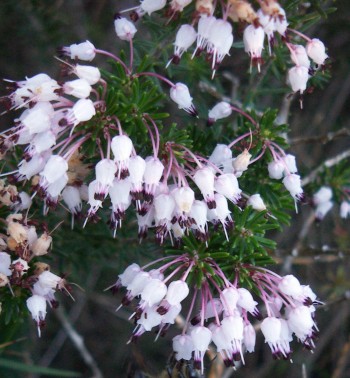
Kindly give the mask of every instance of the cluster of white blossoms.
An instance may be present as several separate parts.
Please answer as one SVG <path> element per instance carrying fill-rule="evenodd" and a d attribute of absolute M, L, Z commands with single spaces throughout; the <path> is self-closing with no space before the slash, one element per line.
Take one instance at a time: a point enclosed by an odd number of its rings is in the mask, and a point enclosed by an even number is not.
<path fill-rule="evenodd" d="M 181 304 L 189 295 L 191 299 L 182 334 L 173 337 L 173 348 L 176 360 L 194 360 L 195 367 L 203 372 L 203 359 L 210 343 L 213 343 L 227 366 L 233 366 L 240 360 L 244 363 L 244 352 L 254 352 L 256 337 L 256 332 L 248 316 L 261 320 L 261 330 L 272 352 L 274 358 L 290 359 L 292 352 L 290 346 L 294 336 L 308 349 L 313 350 L 317 327 L 314 319 L 315 305 L 320 303 L 309 286 L 301 285 L 296 277 L 289 275 L 282 277 L 268 270 L 251 266 L 245 266 L 251 273 L 251 277 L 259 293 L 259 297 L 265 308 L 258 309 L 258 304 L 248 290 L 239 286 L 237 279 L 231 283 L 216 263 L 210 258 L 205 259 L 206 267 L 200 268 L 200 262 L 196 256 L 191 257 L 187 255 L 163 257 L 164 264 L 157 269 L 147 270 L 152 263 L 142 268 L 136 264 L 129 265 L 112 288 L 114 292 L 123 287 L 127 290 L 120 306 L 129 306 L 136 297 L 138 303 L 130 319 L 134 320 L 136 326 L 130 341 L 135 341 L 146 331 L 157 330 L 157 336 L 164 335 L 170 325 L 175 323 L 182 308 Z M 195 274 L 203 268 L 203 275 L 200 286 L 189 287 L 186 281 L 191 273 Z M 195 302 L 200 304 L 198 309 Z M 220 280 L 214 279 L 214 275 Z"/>
<path fill-rule="evenodd" d="M 49 253 L 52 242 L 52 237 L 45 227 L 45 225 L 42 225 L 43 230 L 39 236 L 37 222 L 33 222 L 22 215 L 22 214 L 14 212 L 9 214 L 5 220 L 5 231 L 0 238 L 0 287 L 4 289 L 5 285 L 13 296 L 18 296 L 23 293 L 27 294 L 29 290 L 30 295 L 26 302 L 27 307 L 36 323 L 38 327 L 38 332 L 40 337 L 41 329 L 45 324 L 45 320 L 47 303 L 54 308 L 59 305 L 54 296 L 56 290 L 65 290 L 69 295 L 69 288 L 66 284 L 65 280 L 51 272 L 48 264 L 38 261 L 32 262 L 33 258 L 39 258 Z"/>
<path fill-rule="evenodd" d="M 263 62 L 262 55 L 266 38 L 268 45 L 269 53 L 271 56 L 271 49 L 275 42 L 275 32 L 281 36 L 281 42 L 285 44 L 291 53 L 291 62 L 296 65 L 289 69 L 287 80 L 293 91 L 302 94 L 306 89 L 308 80 L 315 70 L 324 65 L 327 55 L 323 42 L 316 38 L 312 39 L 294 29 L 288 29 L 288 23 L 285 11 L 276 0 L 258 2 L 261 8 L 256 11 L 248 1 L 229 0 L 225 6 L 221 7 L 222 18 L 217 18 L 213 15 L 219 12 L 219 5 L 209 0 L 196 0 L 196 12 L 193 23 L 181 25 L 176 34 L 174 45 L 174 53 L 168 63 L 178 64 L 183 54 L 196 42 L 196 46 L 192 55 L 192 59 L 205 51 L 207 56 L 207 60 L 210 60 L 214 76 L 217 68 L 226 55 L 230 55 L 230 50 L 234 40 L 232 24 L 228 21 L 228 17 L 234 22 L 242 21 L 248 23 L 243 33 L 244 50 L 251 56 L 251 64 L 257 65 L 259 71 Z M 143 0 L 138 7 L 128 9 L 121 12 L 132 11 L 130 18 L 135 21 L 145 14 L 149 15 L 166 7 L 166 0 L 154 1 Z M 125 25 L 125 31 L 116 32 L 121 39 L 127 39 L 132 38 L 136 31 L 135 25 L 124 19 L 117 22 L 121 25 Z M 167 13 L 172 17 L 174 12 L 180 12 L 193 1 L 171 1 L 170 6 L 171 12 Z M 290 43 L 292 33 L 300 39 L 306 40 L 306 46 Z M 311 68 L 310 58 L 315 63 Z M 195 28 L 193 24 L 197 24 L 197 31 Z"/>
<path fill-rule="evenodd" d="M 103 132 L 107 144 L 105 152 L 99 143 L 100 158 L 95 165 L 95 180 L 88 181 L 90 169 L 82 161 L 78 150 L 91 136 L 91 132 L 76 128 L 88 120 L 92 122 L 97 111 L 103 115 L 106 99 L 91 87 L 99 83 L 106 90 L 107 86 L 96 67 L 63 62 L 65 72 L 76 75 L 80 78 L 60 84 L 45 74 L 40 74 L 21 82 L 13 83 L 17 89 L 8 96 L 13 107 L 25 109 L 14 126 L 3 134 L 1 141 L 4 150 L 17 146 L 24 146 L 23 160 L 18 164 L 18 169 L 9 173 L 17 181 L 31 181 L 34 193 L 32 197 L 37 194 L 45 200 L 44 214 L 63 201 L 73 215 L 72 220 L 83 213 L 84 203 L 89 205 L 85 222 L 98 219 L 97 212 L 107 203 L 111 210 L 111 226 L 115 233 L 122 224 L 126 210 L 133 204 L 136 211 L 140 239 L 146 235 L 148 228 L 153 228 L 160 244 L 168 236 L 178 242 L 190 229 L 202 242 L 208 238 L 208 223 L 222 226 L 227 238 L 226 230 L 233 222 L 227 201 L 236 204 L 241 196 L 238 179 L 259 156 L 251 161 L 251 155 L 247 149 L 233 158 L 231 149 L 238 141 L 251 136 L 251 132 L 244 134 L 228 145 L 218 144 L 209 158 L 199 156 L 183 146 L 168 142 L 164 143 L 161 160 L 158 156 L 160 151 L 160 138 L 156 123 L 148 114 L 144 114 L 142 120 L 149 134 L 153 149 L 153 156 L 142 157 L 138 155 L 131 139 L 124 131 L 117 117 L 109 117 Z M 184 83 L 173 83 L 160 75 L 150 72 L 139 72 L 135 76 L 155 76 L 170 85 L 170 98 L 181 108 L 193 115 L 197 114 L 187 87 Z M 73 59 L 92 60 L 98 52 L 109 57 L 109 53 L 97 49 L 87 41 L 62 48 L 61 53 Z M 251 122 L 256 123 L 249 115 L 227 103 L 221 101 L 208 112 L 210 123 L 228 116 L 235 110 L 247 117 Z M 118 17 L 115 21 L 117 33 L 131 41 L 134 34 L 130 21 Z M 296 190 L 290 182 L 295 171 L 285 158 L 287 166 L 284 183 L 295 199 L 300 197 L 302 189 Z M 258 211 L 267 209 L 258 193 L 254 195 L 247 202 Z M 31 205 L 31 199 L 27 194 L 25 201 L 21 201 L 23 210 Z M 201 198 L 195 197 L 195 189 L 201 193 Z M 131 73 L 124 63 L 125 73 Z M 269 147 L 274 155 L 273 149 L 271 141 Z M 96 96 L 94 102 L 88 96 Z"/>
<path fill-rule="evenodd" d="M 321 186 L 315 194 L 313 195 L 311 203 L 315 208 L 315 215 L 316 219 L 320 221 L 324 219 L 324 218 L 334 206 L 333 195 L 333 189 L 328 186 Z M 340 204 L 340 217 L 345 219 L 349 217 L 350 213 L 350 203 L 349 199 L 348 190 L 346 187 L 342 187 L 342 193 L 343 199 Z"/>

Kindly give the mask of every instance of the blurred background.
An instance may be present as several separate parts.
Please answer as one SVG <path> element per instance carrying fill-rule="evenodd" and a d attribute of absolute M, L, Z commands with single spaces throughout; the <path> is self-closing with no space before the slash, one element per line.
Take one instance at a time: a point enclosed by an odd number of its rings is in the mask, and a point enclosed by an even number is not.
<path fill-rule="evenodd" d="M 115 311 L 122 297 L 102 291 L 114 282 L 121 271 L 132 261 L 143 263 L 154 249 L 153 243 L 143 243 L 140 248 L 137 240 L 128 237 L 132 225 L 123 229 L 121 237 L 113 240 L 104 225 L 89 225 L 85 231 L 78 230 L 67 240 L 69 221 L 57 233 L 53 248 L 56 258 L 49 262 L 84 289 L 74 288 L 75 303 L 61 295 L 59 309 L 48 313 L 46 327 L 41 338 L 37 337 L 36 328 L 29 317 L 18 324 L 16 329 L 4 329 L 0 331 L 0 377 L 21 377 L 32 378 L 53 376 L 42 373 L 14 370 L 5 365 L 8 358 L 30 365 L 61 369 L 78 372 L 83 377 L 167 377 L 166 364 L 171 352 L 171 340 L 179 330 L 171 329 L 168 335 L 154 343 L 152 335 L 144 335 L 137 344 L 126 345 L 133 327 L 128 318 L 130 314 L 128 308 Z M 300 213 L 284 231 L 273 236 L 278 243 L 277 255 L 278 263 L 273 269 L 281 274 L 296 274 L 302 283 L 309 284 L 325 304 L 317 312 L 317 321 L 320 331 L 320 336 L 313 354 L 303 349 L 300 344 L 294 343 L 293 363 L 273 360 L 260 332 L 256 353 L 246 356 L 246 365 L 238 368 L 236 372 L 224 369 L 215 359 L 207 364 L 207 377 L 280 377 L 341 378 L 350 377 L 350 279 L 349 275 L 350 223 L 339 218 L 339 207 L 335 206 L 322 222 L 316 223 L 310 207 L 301 207 Z M 299 101 L 285 96 L 286 90 L 267 95 L 260 91 L 256 83 L 247 82 L 248 57 L 241 51 L 231 59 L 225 59 L 221 71 L 226 96 L 234 96 L 243 86 L 245 91 L 257 91 L 256 95 L 261 97 L 261 109 L 267 106 L 280 108 L 281 122 L 287 122 L 291 125 L 290 151 L 296 155 L 300 171 L 305 178 L 324 161 L 350 149 L 350 27 L 350 8 L 346 0 L 336 1 L 321 1 L 323 7 L 337 7 L 336 12 L 320 18 L 320 22 L 307 31 L 308 35 L 321 39 L 328 48 L 330 74 L 331 78 L 323 86 L 304 96 L 304 109 L 300 110 Z M 19 81 L 43 71 L 56 78 L 60 68 L 54 57 L 57 47 L 74 43 L 88 39 L 101 49 L 118 52 L 120 48 L 113 27 L 113 16 L 118 10 L 133 6 L 137 1 L 85 0 L 1 0 L 0 5 L 0 77 Z M 0 120 L 1 129 L 10 128 L 12 116 L 6 114 Z M 15 342 L 10 345 L 1 343 L 1 339 L 8 340 L 11 334 Z M 305 8 L 313 7 L 315 1 L 303 3 Z M 106 60 L 99 60 L 102 67 Z M 1 94 L 5 93 L 2 85 Z"/>

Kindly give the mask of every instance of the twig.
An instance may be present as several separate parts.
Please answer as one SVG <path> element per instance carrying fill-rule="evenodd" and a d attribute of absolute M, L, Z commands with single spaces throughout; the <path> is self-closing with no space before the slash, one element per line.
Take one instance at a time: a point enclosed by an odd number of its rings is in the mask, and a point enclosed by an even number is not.
<path fill-rule="evenodd" d="M 340 356 L 338 360 L 336 368 L 332 376 L 332 378 L 340 378 L 342 377 L 349 359 L 350 353 L 350 337 L 347 342 L 344 345 L 340 354 Z"/>
<path fill-rule="evenodd" d="M 288 118 L 290 114 L 290 107 L 292 102 L 294 98 L 295 97 L 288 94 L 283 98 L 279 113 L 278 114 L 276 120 L 276 124 L 280 125 L 281 124 L 285 124 L 288 122 Z"/>
<path fill-rule="evenodd" d="M 307 219 L 299 233 L 297 240 L 294 246 L 290 255 L 285 258 L 284 263 L 282 267 L 282 272 L 290 272 L 291 268 L 291 266 L 294 260 L 299 254 L 299 250 L 301 249 L 303 242 L 307 235 L 315 219 L 315 215 L 313 211 Z"/>
<path fill-rule="evenodd" d="M 87 366 L 90 368 L 93 373 L 93 378 L 103 378 L 103 375 L 92 355 L 89 351 L 85 345 L 83 338 L 73 327 L 68 318 L 60 308 L 58 308 L 55 313 L 61 323 L 69 338 L 72 342 Z"/>
<path fill-rule="evenodd" d="M 329 143 L 330 142 L 337 138 L 345 136 L 350 136 L 350 129 L 346 128 L 343 128 L 335 132 L 330 132 L 324 135 L 318 136 L 303 137 L 290 139 L 289 142 L 290 145 L 296 145 L 304 143 L 308 143 L 319 142 L 323 144 Z"/>
<path fill-rule="evenodd" d="M 312 182 L 316 179 L 318 174 L 322 172 L 325 168 L 329 168 L 337 164 L 343 160 L 349 158 L 350 156 L 350 149 L 349 149 L 342 152 L 334 157 L 329 159 L 325 161 L 311 172 L 310 174 L 302 179 L 302 186 L 305 186 Z"/>

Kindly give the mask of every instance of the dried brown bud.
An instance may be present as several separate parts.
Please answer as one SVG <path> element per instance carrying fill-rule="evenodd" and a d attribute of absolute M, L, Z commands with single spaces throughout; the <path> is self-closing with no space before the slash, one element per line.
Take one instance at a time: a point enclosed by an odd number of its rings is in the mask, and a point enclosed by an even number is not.
<path fill-rule="evenodd" d="M 50 271 L 50 266 L 48 264 L 41 262 L 36 262 L 34 265 L 34 275 L 38 276 L 45 271 Z"/>
<path fill-rule="evenodd" d="M 196 3 L 196 11 L 201 14 L 207 14 L 209 17 L 213 12 L 214 8 L 213 4 L 213 0 L 197 0 Z"/>
<path fill-rule="evenodd" d="M 15 252 L 13 251 L 17 251 L 16 250 L 19 245 L 19 243 L 17 243 L 15 239 L 11 237 L 8 237 L 7 242 L 7 246 L 9 250 Z"/>
<path fill-rule="evenodd" d="M 229 11 L 229 16 L 234 22 L 243 21 L 241 22 L 253 23 L 258 18 L 257 15 L 252 6 L 248 1 L 244 0 L 229 0 L 229 4 L 231 5 Z"/>
<path fill-rule="evenodd" d="M 246 148 L 241 154 L 240 154 L 233 160 L 232 165 L 235 170 L 235 171 L 242 172 L 243 172 L 248 169 L 248 164 L 249 166 L 251 155 Z"/>
<path fill-rule="evenodd" d="M 14 203 L 18 201 L 18 194 L 17 187 L 13 185 L 9 185 L 5 187 L 0 191 L 0 202 L 1 202 L 6 206 L 10 206 L 14 204 Z"/>
<path fill-rule="evenodd" d="M 266 0 L 262 1 L 259 1 L 259 3 L 264 14 L 274 17 L 278 16 L 280 14 L 281 8 L 280 4 L 275 0 Z"/>
<path fill-rule="evenodd" d="M 24 243 L 28 238 L 28 228 L 17 222 L 11 222 L 8 224 L 7 231 L 8 235 L 14 239 L 17 243 Z"/>
<path fill-rule="evenodd" d="M 49 234 L 45 232 L 35 241 L 31 247 L 34 256 L 41 256 L 47 254 L 52 242 L 52 238 Z"/>
<path fill-rule="evenodd" d="M 9 283 L 9 279 L 8 278 L 5 274 L 1 273 L 0 274 L 0 287 L 4 287 L 5 286 Z"/>

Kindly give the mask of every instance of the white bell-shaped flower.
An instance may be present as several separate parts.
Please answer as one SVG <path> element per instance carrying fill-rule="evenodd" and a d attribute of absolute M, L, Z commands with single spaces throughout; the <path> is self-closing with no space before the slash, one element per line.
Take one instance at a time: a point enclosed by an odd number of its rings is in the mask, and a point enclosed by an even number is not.
<path fill-rule="evenodd" d="M 75 126 L 79 124 L 80 122 L 84 122 L 89 120 L 96 114 L 96 110 L 93 103 L 90 99 L 79 99 L 74 105 L 67 117 L 69 123 L 73 124 Z"/>
<path fill-rule="evenodd" d="M 265 341 L 269 346 L 274 355 L 277 352 L 278 348 L 278 343 L 280 339 L 281 332 L 281 328 L 282 328 L 280 319 L 273 317 L 267 317 L 262 321 L 261 326 L 261 330 L 265 338 Z"/>
<path fill-rule="evenodd" d="M 209 161 L 218 166 L 219 166 L 225 161 L 232 159 L 232 152 L 230 148 L 227 145 L 223 144 L 217 144 L 209 158 Z"/>
<path fill-rule="evenodd" d="M 149 15 L 154 12 L 164 8 L 166 4 L 166 0 L 142 0 L 140 5 L 141 11 L 142 13 L 146 13 Z"/>
<path fill-rule="evenodd" d="M 35 154 L 39 154 L 48 150 L 53 146 L 56 144 L 56 135 L 50 130 L 46 130 L 48 131 L 41 132 L 35 135 L 30 144 L 28 151 L 32 156 Z"/>
<path fill-rule="evenodd" d="M 244 328 L 243 317 L 235 315 L 224 317 L 221 323 L 224 335 L 229 341 L 232 347 L 232 356 L 234 360 L 239 360 L 241 357 L 244 363 L 242 348 L 243 336 Z"/>
<path fill-rule="evenodd" d="M 112 183 L 108 190 L 108 193 L 112 203 L 112 207 L 113 211 L 117 213 L 122 218 L 131 203 L 131 195 L 130 197 L 131 184 L 129 180 L 120 180 L 116 178 Z"/>
<path fill-rule="evenodd" d="M 208 36 L 208 52 L 213 54 L 213 59 L 212 68 L 214 69 L 216 64 L 220 64 L 226 54 L 228 55 L 233 42 L 232 25 L 228 22 L 222 19 L 216 19 L 212 24 Z"/>
<path fill-rule="evenodd" d="M 273 179 L 278 179 L 276 180 L 282 179 L 285 168 L 284 164 L 279 160 L 275 160 L 268 163 L 268 167 L 269 177 Z"/>
<path fill-rule="evenodd" d="M 101 74 L 100 70 L 96 67 L 92 66 L 75 64 L 73 72 L 81 79 L 82 79 L 86 80 L 90 85 L 93 85 L 99 82 L 101 78 Z"/>
<path fill-rule="evenodd" d="M 291 175 L 287 175 L 283 180 L 283 183 L 286 189 L 290 192 L 291 196 L 295 199 L 300 199 L 303 193 L 303 188 L 302 190 L 300 176 L 295 174 L 289 174 Z"/>
<path fill-rule="evenodd" d="M 310 67 L 310 61 L 306 51 L 305 47 L 301 45 L 291 45 L 292 52 L 291 53 L 291 59 L 297 67 L 298 66 L 303 66 L 309 69 Z"/>
<path fill-rule="evenodd" d="M 313 201 L 315 205 L 319 205 L 323 203 L 329 202 L 332 198 L 333 196 L 333 192 L 331 188 L 326 186 L 322 186 L 313 196 Z"/>
<path fill-rule="evenodd" d="M 179 303 L 177 304 L 171 305 L 166 313 L 162 317 L 162 323 L 165 324 L 174 324 L 176 320 L 176 317 L 180 314 L 182 307 Z"/>
<path fill-rule="evenodd" d="M 285 275 L 281 280 L 278 285 L 278 289 L 284 294 L 289 295 L 295 298 L 299 296 L 302 292 L 302 288 L 299 281 L 295 276 L 291 275 Z"/>
<path fill-rule="evenodd" d="M 244 288 L 238 288 L 239 296 L 237 303 L 239 306 L 252 314 L 257 315 L 258 311 L 256 307 L 258 303 L 259 302 L 254 301 L 252 294 L 246 289 Z"/>
<path fill-rule="evenodd" d="M 151 279 L 145 286 L 141 293 L 141 299 L 150 307 L 154 305 L 159 304 L 164 297 L 167 293 L 167 286 L 159 279 Z"/>
<path fill-rule="evenodd" d="M 128 136 L 124 135 L 118 135 L 113 137 L 111 143 L 111 148 L 114 156 L 114 160 L 118 165 L 118 177 L 120 177 L 124 171 L 128 171 L 128 167 L 129 159 L 132 153 L 133 149 L 133 145 L 132 141 Z"/>
<path fill-rule="evenodd" d="M 288 315 L 288 325 L 291 331 L 295 333 L 295 334 L 302 342 L 308 337 L 312 336 L 313 330 L 314 322 L 312 318 L 312 314 L 309 307 L 305 306 L 298 306 L 298 307 L 291 309 Z"/>
<path fill-rule="evenodd" d="M 198 22 L 197 44 L 196 50 L 193 54 L 192 59 L 198 50 L 201 51 L 207 48 L 209 35 L 213 24 L 215 23 L 216 19 L 214 16 L 201 15 L 201 16 Z"/>
<path fill-rule="evenodd" d="M 219 222 L 222 224 L 227 239 L 228 241 L 228 236 L 227 234 L 226 227 L 232 224 L 231 212 L 230 211 L 228 207 L 228 202 L 226 198 L 226 197 L 221 194 L 217 193 L 215 193 L 214 197 L 216 205 L 216 209 L 208 209 L 207 218 L 208 216 L 208 221 L 212 222 L 215 224 Z"/>
<path fill-rule="evenodd" d="M 340 209 L 340 217 L 344 219 L 348 218 L 350 214 L 350 202 L 345 200 L 341 202 Z"/>
<path fill-rule="evenodd" d="M 265 35 L 263 27 L 256 27 L 253 25 L 248 25 L 245 29 L 243 35 L 243 39 L 245 50 L 250 56 L 252 63 L 257 63 L 258 69 L 260 72 L 261 57 L 262 51 L 264 47 L 264 39 Z"/>
<path fill-rule="evenodd" d="M 33 319 L 37 324 L 39 337 L 41 336 L 41 332 L 40 328 L 42 325 L 45 319 L 46 315 L 46 299 L 43 297 L 35 294 L 33 295 L 27 299 L 26 303 L 27 307 L 31 314 Z"/>
<path fill-rule="evenodd" d="M 232 286 L 228 288 L 225 288 L 220 294 L 220 299 L 222 303 L 224 309 L 227 314 L 232 315 L 234 314 L 237 308 L 237 303 L 239 298 L 239 294 L 238 289 Z"/>
<path fill-rule="evenodd" d="M 152 279 L 149 273 L 147 272 L 141 271 L 137 273 L 136 274 L 133 280 L 127 285 L 127 289 L 130 293 L 131 297 L 134 297 L 141 294 L 144 288 Z"/>
<path fill-rule="evenodd" d="M 211 341 L 211 337 L 212 335 L 211 331 L 207 328 L 203 326 L 196 326 L 191 330 L 190 335 L 193 343 L 194 355 L 194 359 L 196 367 L 200 367 L 202 375 L 204 369 L 203 365 L 203 361 L 204 355 Z"/>
<path fill-rule="evenodd" d="M 254 328 L 250 322 L 244 324 L 243 335 L 243 342 L 245 346 L 247 351 L 250 353 L 254 352 L 256 340 L 256 333 Z"/>
<path fill-rule="evenodd" d="M 193 27 L 193 26 L 186 24 L 185 25 L 181 25 L 181 26 L 176 35 L 175 41 L 174 44 L 174 55 L 177 57 L 181 57 L 186 50 L 194 43 L 197 37 L 197 33 Z"/>
<path fill-rule="evenodd" d="M 69 209 L 72 214 L 77 214 L 81 212 L 82 208 L 82 203 L 80 193 L 78 188 L 70 185 L 65 187 L 62 193 L 62 197 L 64 202 L 65 202 Z"/>
<path fill-rule="evenodd" d="M 286 14 L 283 8 L 277 3 L 275 4 L 278 5 L 279 10 L 278 11 L 278 15 L 274 18 L 275 26 L 276 30 L 280 35 L 285 36 L 286 31 L 288 26 L 288 22 L 286 16 Z"/>
<path fill-rule="evenodd" d="M 57 201 L 57 197 L 61 194 L 62 191 L 65 187 L 68 182 L 68 176 L 67 174 L 63 174 L 62 176 L 52 183 L 46 188 L 46 192 L 48 197 L 55 201 Z"/>
<path fill-rule="evenodd" d="M 41 180 L 41 181 L 46 186 L 58 180 L 59 179 L 67 172 L 68 168 L 68 164 L 67 162 L 62 156 L 58 155 L 52 155 L 46 163 L 44 168 L 42 172 L 40 172 Z"/>
<path fill-rule="evenodd" d="M 199 233 L 197 236 L 201 238 L 206 239 L 207 219 L 207 206 L 203 201 L 195 200 L 191 208 L 189 215 L 190 218 L 194 220 L 195 224 L 192 225 L 192 228 L 196 230 L 197 233 Z"/>
<path fill-rule="evenodd" d="M 88 187 L 88 204 L 90 205 L 90 209 L 89 214 L 91 215 L 95 213 L 101 206 L 102 208 L 102 202 L 100 199 L 96 199 L 95 196 L 96 192 L 97 194 L 98 186 L 98 182 L 95 180 L 91 182 Z"/>
<path fill-rule="evenodd" d="M 226 336 L 224 332 L 223 326 L 212 323 L 208 326 L 212 333 L 212 340 L 215 345 L 216 345 L 216 349 L 221 355 L 225 364 L 225 366 L 231 366 L 233 363 L 233 359 L 232 355 L 233 353 L 233 349 L 230 341 Z"/>
<path fill-rule="evenodd" d="M 197 169 L 197 170 L 193 176 L 193 180 L 200 190 L 204 198 L 207 203 L 209 208 L 215 208 L 214 193 L 215 189 L 214 185 L 215 181 L 215 175 L 210 167 L 204 167 Z"/>
<path fill-rule="evenodd" d="M 30 109 L 26 112 L 26 116 L 22 119 L 21 118 L 21 123 L 29 133 L 31 135 L 35 134 L 49 130 L 51 126 L 51 122 L 53 114 L 53 106 L 48 102 L 38 102 L 34 107 Z"/>
<path fill-rule="evenodd" d="M 173 349 L 175 353 L 175 359 L 179 361 L 183 359 L 184 360 L 191 360 L 192 356 L 192 352 L 194 351 L 194 345 L 191 336 L 185 334 L 183 335 L 178 335 L 173 338 Z"/>
<path fill-rule="evenodd" d="M 0 252 L 0 273 L 5 274 L 3 275 L 9 276 L 13 273 L 12 272 L 10 269 L 11 262 L 11 258 L 9 254 L 5 252 Z"/>
<path fill-rule="evenodd" d="M 86 61 L 90 61 L 94 59 L 96 54 L 94 45 L 91 42 L 87 41 L 79 44 L 72 44 L 66 51 L 69 51 L 71 59 L 76 60 L 74 59 L 78 59 Z"/>
<path fill-rule="evenodd" d="M 111 148 L 113 153 L 115 157 L 115 160 L 119 162 L 122 161 L 127 160 L 130 156 L 133 148 L 133 144 L 131 140 L 128 136 L 124 135 L 118 135 L 114 137 L 113 136 L 111 143 Z"/>
<path fill-rule="evenodd" d="M 146 307 L 142 313 L 140 319 L 137 320 L 137 324 L 143 326 L 144 330 L 147 331 L 151 331 L 152 328 L 157 326 L 160 325 L 160 324 L 162 320 L 162 316 L 156 311 L 156 307 L 154 306 L 146 306 Z"/>
<path fill-rule="evenodd" d="M 323 42 L 316 38 L 315 38 L 310 41 L 309 40 L 306 46 L 306 50 L 308 55 L 315 63 L 319 65 L 323 65 L 328 56 L 325 51 L 325 47 L 323 43 Z"/>
<path fill-rule="evenodd" d="M 192 98 L 186 85 L 182 83 L 176 83 L 170 90 L 170 98 L 178 105 L 179 109 L 183 109 L 187 112 L 194 116 L 198 116 L 195 108 L 192 102 Z"/>
<path fill-rule="evenodd" d="M 170 305 L 176 305 L 183 301 L 188 295 L 189 293 L 189 288 L 186 282 L 181 280 L 175 280 L 177 281 L 172 281 L 169 285 L 166 296 L 165 298 Z"/>
<path fill-rule="evenodd" d="M 219 176 L 215 179 L 214 187 L 217 193 L 224 195 L 226 198 L 234 203 L 236 203 L 240 197 L 242 192 L 240 188 L 239 187 L 238 181 L 235 175 L 233 174 L 227 173 Z"/>
<path fill-rule="evenodd" d="M 115 30 L 118 37 L 122 40 L 128 41 L 132 39 L 137 31 L 137 30 L 134 24 L 125 18 L 116 18 L 114 22 Z"/>
<path fill-rule="evenodd" d="M 22 211 L 30 208 L 32 204 L 32 200 L 30 196 L 25 192 L 20 192 L 19 195 L 20 202 L 15 206 L 16 211 Z"/>
<path fill-rule="evenodd" d="M 131 182 L 131 186 L 132 186 L 131 192 L 135 199 L 140 199 L 137 197 L 140 197 L 142 190 L 143 177 L 146 167 L 146 163 L 144 159 L 140 156 L 139 155 L 135 155 L 135 156 L 130 157 L 128 165 L 129 175 L 129 181 Z"/>
<path fill-rule="evenodd" d="M 173 217 L 173 213 L 176 205 L 175 199 L 169 194 L 160 194 L 154 198 L 155 218 L 157 223 L 158 223 L 163 220 L 170 222 Z"/>
<path fill-rule="evenodd" d="M 55 289 L 60 288 L 63 279 L 57 275 L 49 271 L 43 271 L 39 276 L 37 281 L 42 288 L 49 289 Z"/>
<path fill-rule="evenodd" d="M 125 287 L 130 284 L 135 277 L 137 273 L 139 273 L 141 270 L 140 266 L 138 264 L 134 263 L 133 263 L 126 268 L 123 273 L 119 274 L 119 276 L 118 276 L 123 287 L 124 286 Z"/>
<path fill-rule="evenodd" d="M 144 177 L 145 191 L 152 196 L 153 196 L 156 188 L 162 176 L 164 170 L 164 166 L 161 161 L 157 158 L 152 157 L 148 157 L 147 159 L 146 157 L 146 169 L 145 167 Z"/>
<path fill-rule="evenodd" d="M 222 102 L 217 103 L 213 108 L 209 110 L 208 114 L 209 122 L 212 123 L 220 119 L 226 118 L 232 114 L 232 108 L 230 104 L 226 102 L 222 101 Z M 232 153 L 231 151 L 231 155 L 232 157 Z M 220 146 L 225 146 L 223 145 L 222 145 Z"/>
<path fill-rule="evenodd" d="M 252 206 L 253 209 L 257 211 L 262 211 L 266 210 L 266 206 L 263 200 L 260 195 L 261 194 L 254 194 L 250 196 L 246 204 Z"/>
<path fill-rule="evenodd" d="M 73 96 L 80 99 L 84 99 L 88 97 L 90 95 L 92 88 L 88 81 L 84 79 L 79 78 L 71 81 L 66 82 L 63 86 L 63 87 L 65 94 Z"/>
<path fill-rule="evenodd" d="M 290 173 L 297 173 L 298 171 L 296 164 L 296 160 L 295 156 L 290 154 L 287 154 L 283 156 L 281 160 L 282 160 L 285 166 L 285 169 L 284 174 L 287 175 Z"/>
<path fill-rule="evenodd" d="M 328 202 L 323 202 L 318 205 L 317 206 L 315 210 L 315 215 L 317 220 L 323 220 L 323 219 L 326 215 L 332 208 L 334 204 L 332 201 L 326 201 Z"/>
<path fill-rule="evenodd" d="M 291 87 L 294 92 L 298 92 L 299 91 L 301 95 L 305 91 L 307 86 L 307 82 L 309 78 L 308 68 L 307 68 L 303 66 L 295 66 L 288 70 L 288 81 Z"/>
<path fill-rule="evenodd" d="M 97 187 L 97 192 L 96 194 L 104 197 L 107 195 L 109 187 L 112 185 L 115 178 L 115 174 L 117 170 L 116 164 L 113 160 L 109 159 L 102 159 L 96 164 L 95 169 L 96 180 L 98 183 Z"/>
<path fill-rule="evenodd" d="M 194 191 L 188 186 L 184 187 L 179 187 L 175 188 L 172 192 L 172 195 L 174 198 L 179 211 L 182 213 L 189 213 L 192 207 L 193 203 L 195 199 Z"/>

